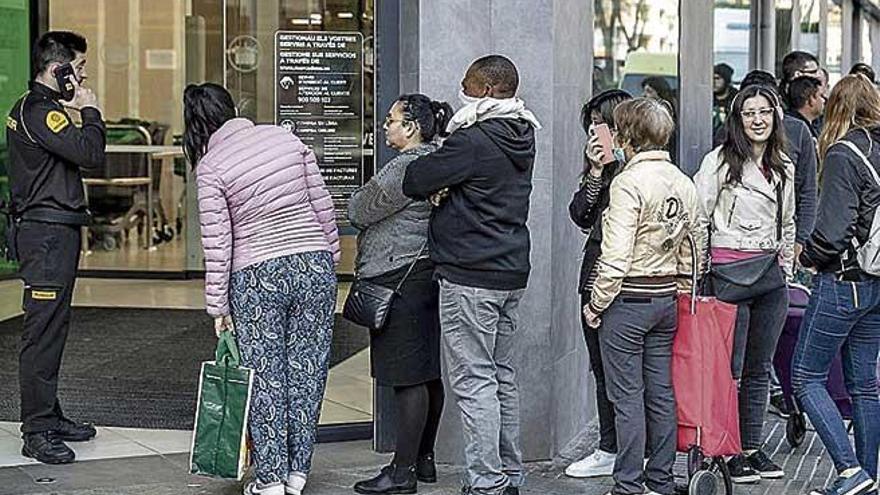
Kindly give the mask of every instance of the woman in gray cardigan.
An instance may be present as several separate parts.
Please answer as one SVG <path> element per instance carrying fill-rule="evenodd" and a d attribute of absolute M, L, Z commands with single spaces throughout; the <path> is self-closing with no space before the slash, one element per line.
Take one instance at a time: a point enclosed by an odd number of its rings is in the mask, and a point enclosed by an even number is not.
<path fill-rule="evenodd" d="M 406 278 L 391 308 L 385 327 L 371 332 L 371 374 L 379 384 L 392 387 L 395 393 L 397 420 L 396 453 L 390 465 L 382 469 L 377 477 L 356 483 L 353 490 L 362 494 L 415 493 L 418 481 L 432 483 L 436 481 L 433 449 L 444 401 L 443 385 L 440 378 L 438 292 L 426 246 L 431 208 L 430 203 L 411 200 L 402 193 L 402 182 L 407 165 L 417 158 L 437 150 L 432 141 L 444 132 L 453 112 L 449 104 L 433 101 L 422 94 L 402 95 L 388 112 L 384 124 L 387 145 L 399 151 L 399 155 L 378 170 L 372 179 L 352 196 L 348 209 L 349 221 L 359 229 L 356 276 L 392 289 L 396 287 L 416 259 L 413 270 Z"/>

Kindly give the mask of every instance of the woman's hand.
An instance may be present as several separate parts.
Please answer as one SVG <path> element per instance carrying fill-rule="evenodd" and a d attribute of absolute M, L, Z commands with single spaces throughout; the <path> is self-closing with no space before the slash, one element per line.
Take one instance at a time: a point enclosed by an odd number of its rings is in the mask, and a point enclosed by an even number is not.
<path fill-rule="evenodd" d="M 592 329 L 598 329 L 601 324 L 601 317 L 590 310 L 589 305 L 585 305 L 583 308 L 583 313 L 587 326 Z"/>
<path fill-rule="evenodd" d="M 227 316 L 215 317 L 214 321 L 215 335 L 219 338 L 221 333 L 225 331 L 234 331 L 233 323 L 230 315 L 225 315 Z"/>
<path fill-rule="evenodd" d="M 440 190 L 430 196 L 429 199 L 430 203 L 435 207 L 439 207 L 443 200 L 447 198 L 449 194 L 449 187 Z"/>
<path fill-rule="evenodd" d="M 585 148 L 585 166 L 591 174 L 597 177 L 600 177 L 604 168 L 603 162 L 605 161 L 604 151 L 597 135 L 591 134 L 588 142 Z"/>

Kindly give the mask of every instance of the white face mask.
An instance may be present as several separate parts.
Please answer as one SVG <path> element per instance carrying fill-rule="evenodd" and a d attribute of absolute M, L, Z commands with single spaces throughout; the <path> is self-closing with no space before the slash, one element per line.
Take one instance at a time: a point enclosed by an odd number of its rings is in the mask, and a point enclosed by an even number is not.
<path fill-rule="evenodd" d="M 465 105 L 469 105 L 478 102 L 484 98 L 473 97 L 466 94 L 462 88 L 458 95 L 460 101 Z"/>

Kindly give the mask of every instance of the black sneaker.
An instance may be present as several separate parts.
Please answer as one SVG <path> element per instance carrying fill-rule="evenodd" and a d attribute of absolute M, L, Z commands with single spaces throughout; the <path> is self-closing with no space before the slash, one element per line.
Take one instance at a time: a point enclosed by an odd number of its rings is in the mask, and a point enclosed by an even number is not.
<path fill-rule="evenodd" d="M 419 482 L 428 483 L 437 483 L 437 475 L 436 466 L 433 453 L 420 456 L 417 460 L 416 470 L 417 477 Z"/>
<path fill-rule="evenodd" d="M 761 478 L 770 479 L 776 479 L 784 477 L 784 471 L 769 458 L 762 450 L 759 450 L 747 457 L 748 463 L 755 471 L 757 471 Z"/>
<path fill-rule="evenodd" d="M 761 477 L 759 473 L 751 465 L 744 455 L 740 454 L 731 458 L 727 463 L 732 482 L 739 484 L 756 483 L 760 481 Z"/>
<path fill-rule="evenodd" d="M 509 486 L 505 488 L 504 495 L 520 495 L 520 492 L 518 487 Z"/>
<path fill-rule="evenodd" d="M 59 422 L 56 428 L 52 431 L 53 436 L 63 441 L 74 442 L 78 442 L 91 440 L 96 436 L 97 432 L 95 427 L 89 423 L 78 423 L 66 418 L 62 418 Z"/>
<path fill-rule="evenodd" d="M 768 409 L 770 413 L 774 414 L 784 419 L 788 419 L 791 415 L 791 411 L 789 407 L 782 394 L 773 394 L 770 398 Z"/>
<path fill-rule="evenodd" d="M 21 452 L 22 456 L 34 459 L 45 464 L 63 464 L 72 463 L 75 459 L 75 453 L 65 444 L 59 439 L 55 437 L 49 432 L 41 432 L 37 433 L 28 433 L 23 435 L 23 444 Z"/>

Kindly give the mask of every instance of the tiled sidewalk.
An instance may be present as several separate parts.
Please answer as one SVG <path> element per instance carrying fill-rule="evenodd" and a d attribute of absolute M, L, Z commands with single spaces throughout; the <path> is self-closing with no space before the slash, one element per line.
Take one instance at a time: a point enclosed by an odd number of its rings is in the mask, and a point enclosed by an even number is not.
<path fill-rule="evenodd" d="M 84 460 L 68 466 L 47 466 L 28 462 L 15 467 L 0 468 L 0 495 L 30 495 L 35 494 L 80 495 L 233 495 L 240 493 L 239 483 L 192 477 L 187 474 L 188 454 L 171 452 L 186 447 L 187 432 L 150 432 L 113 429 L 102 429 L 102 436 L 92 444 L 73 445 L 79 450 L 98 452 L 113 451 L 104 443 L 120 441 L 118 437 L 128 438 L 136 447 L 156 452 L 151 454 L 133 450 L 135 457 L 111 455 L 112 459 L 86 460 L 87 456 L 79 456 Z M 813 432 L 809 432 L 803 446 L 791 450 L 784 438 L 784 423 L 774 420 L 768 425 L 765 449 L 787 472 L 785 479 L 750 486 L 742 485 L 734 487 L 736 495 L 798 495 L 807 493 L 811 487 L 824 485 L 831 476 L 832 469 L 821 443 Z M 313 469 L 306 495 L 351 495 L 354 481 L 373 476 L 389 457 L 371 453 L 369 441 L 318 445 Z M 521 493 L 529 495 L 602 495 L 610 489 L 610 480 L 574 480 L 561 475 L 562 467 L 548 462 L 530 464 L 527 485 Z M 441 465 L 439 484 L 421 485 L 419 493 L 457 495 L 461 469 L 455 466 Z M 11 434 L 0 438 L 0 453 L 8 460 Z M 14 449 L 19 445 L 16 439 Z"/>

